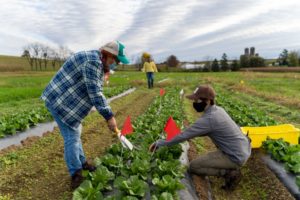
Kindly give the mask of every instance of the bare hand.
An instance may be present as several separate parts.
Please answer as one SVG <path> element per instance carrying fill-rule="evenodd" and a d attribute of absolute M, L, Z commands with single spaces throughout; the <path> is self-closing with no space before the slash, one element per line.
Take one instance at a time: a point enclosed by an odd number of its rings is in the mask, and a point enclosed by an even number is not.
<path fill-rule="evenodd" d="M 111 119 L 107 121 L 108 128 L 112 131 L 115 132 L 116 129 L 117 131 L 117 125 L 116 121 L 114 117 L 111 118 Z"/>
<path fill-rule="evenodd" d="M 156 151 L 158 148 L 155 142 L 151 144 L 149 148 L 149 151 L 152 152 Z"/>
<path fill-rule="evenodd" d="M 110 72 L 106 72 L 104 76 L 104 78 L 105 82 L 109 81 L 109 78 Z"/>

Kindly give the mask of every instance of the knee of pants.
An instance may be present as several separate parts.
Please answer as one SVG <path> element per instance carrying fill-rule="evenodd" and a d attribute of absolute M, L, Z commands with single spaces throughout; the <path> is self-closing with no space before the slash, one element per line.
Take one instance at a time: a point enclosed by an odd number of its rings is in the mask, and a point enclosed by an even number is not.
<path fill-rule="evenodd" d="M 69 146 L 70 145 L 78 145 L 79 147 L 80 141 L 81 143 L 80 137 L 72 136 L 74 137 L 69 137 L 64 140 L 64 144 Z"/>
<path fill-rule="evenodd" d="M 195 162 L 191 161 L 189 165 L 188 171 L 190 172 L 194 172 L 198 169 L 202 167 L 200 166 Z"/>
<path fill-rule="evenodd" d="M 202 176 L 202 175 L 206 175 L 206 173 L 204 173 L 204 169 L 198 167 L 191 165 L 193 166 L 190 165 L 188 169 L 188 172 L 192 174 L 196 174 Z"/>

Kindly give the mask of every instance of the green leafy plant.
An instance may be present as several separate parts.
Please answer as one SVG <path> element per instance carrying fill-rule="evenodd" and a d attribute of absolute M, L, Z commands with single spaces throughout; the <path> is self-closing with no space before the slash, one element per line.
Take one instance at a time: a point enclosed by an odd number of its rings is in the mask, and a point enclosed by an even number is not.
<path fill-rule="evenodd" d="M 156 187 L 157 185 L 157 190 L 160 192 L 168 192 L 172 194 L 175 194 L 176 191 L 180 189 L 183 189 L 184 187 L 177 178 L 173 178 L 173 177 L 169 175 L 166 175 L 161 178 L 162 179 L 158 178 L 154 178 L 152 181 L 152 182 Z"/>
<path fill-rule="evenodd" d="M 171 193 L 167 192 L 164 192 L 159 195 L 152 195 L 151 199 L 154 200 L 174 200 L 173 195 Z"/>
<path fill-rule="evenodd" d="M 300 173 L 300 145 L 291 145 L 287 142 L 286 142 L 282 139 L 274 139 L 266 138 L 268 139 L 264 142 L 263 143 L 263 147 L 267 152 L 271 154 L 272 158 L 280 162 L 284 163 L 287 170 L 292 172 L 296 174 Z M 300 185 L 300 178 L 296 176 L 296 183 L 299 187 Z"/>
<path fill-rule="evenodd" d="M 92 182 L 94 187 L 97 187 L 101 190 L 103 189 L 110 190 L 112 189 L 110 185 L 107 183 L 112 180 L 113 180 L 115 176 L 113 172 L 111 172 L 104 166 L 99 166 L 95 172 L 89 173 L 89 177 Z M 99 183 L 100 185 L 101 183 L 101 187 L 98 187 Z"/>
<path fill-rule="evenodd" d="M 161 177 L 165 175 L 169 175 L 175 178 L 183 178 L 184 176 L 183 174 L 186 169 L 184 166 L 182 166 L 178 160 L 167 161 L 163 161 L 157 160 L 155 167 L 153 167 L 153 173 L 155 177 Z"/>
<path fill-rule="evenodd" d="M 85 180 L 73 193 L 73 200 L 102 200 L 103 198 L 103 196 L 100 190 L 102 186 L 100 183 L 97 187 L 93 187 L 93 185 L 91 181 L 89 180 Z"/>
<path fill-rule="evenodd" d="M 142 180 L 137 176 L 129 176 L 131 177 L 127 180 L 126 180 L 123 178 L 117 178 L 114 183 L 114 186 L 120 189 L 125 195 L 129 195 L 139 197 L 144 197 L 148 187 L 148 185 Z"/>

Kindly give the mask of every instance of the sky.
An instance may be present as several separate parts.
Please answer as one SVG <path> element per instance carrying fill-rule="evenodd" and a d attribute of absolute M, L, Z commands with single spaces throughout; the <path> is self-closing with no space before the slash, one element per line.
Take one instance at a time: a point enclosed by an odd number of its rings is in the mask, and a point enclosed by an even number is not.
<path fill-rule="evenodd" d="M 181 61 L 198 61 L 216 58 L 220 59 L 223 53 L 226 53 L 229 59 L 239 58 L 245 48 L 255 47 L 256 53 L 265 58 L 277 58 L 283 49 L 300 51 L 300 0 L 294 0 L 191 0 L 180 1 L 176 0 L 89 0 L 82 1 L 72 0 L 0 0 L 0 55 L 21 55 L 24 47 L 31 43 L 38 42 L 54 48 L 60 46 L 66 46 L 74 52 L 85 50 L 97 49 L 109 41 L 118 40 L 125 44 L 128 57 L 133 61 L 145 51 L 150 53 L 157 62 L 165 61 L 168 56 L 173 54 Z"/>

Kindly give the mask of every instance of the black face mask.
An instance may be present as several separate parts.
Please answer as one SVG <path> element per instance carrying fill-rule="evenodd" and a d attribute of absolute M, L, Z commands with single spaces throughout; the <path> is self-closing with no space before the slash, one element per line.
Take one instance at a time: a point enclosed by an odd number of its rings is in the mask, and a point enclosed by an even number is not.
<path fill-rule="evenodd" d="M 207 105 L 207 103 L 203 101 L 202 101 L 199 103 L 194 102 L 193 105 L 194 109 L 198 112 L 203 112 L 205 108 Z"/>

